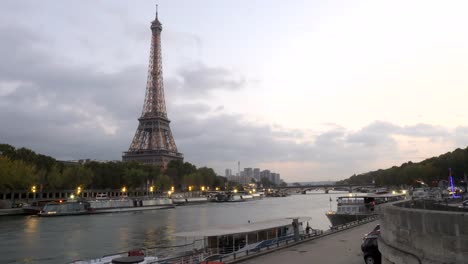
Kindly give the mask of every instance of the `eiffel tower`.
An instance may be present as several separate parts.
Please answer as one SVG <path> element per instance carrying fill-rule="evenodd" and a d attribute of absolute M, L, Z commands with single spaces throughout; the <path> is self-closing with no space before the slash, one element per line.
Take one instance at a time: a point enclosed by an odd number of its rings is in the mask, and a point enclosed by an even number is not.
<path fill-rule="evenodd" d="M 123 153 L 122 161 L 136 161 L 145 164 L 160 166 L 165 168 L 170 160 L 183 160 L 183 154 L 178 152 L 171 130 L 169 125 L 170 121 L 167 116 L 164 94 L 162 67 L 161 44 L 161 37 L 162 25 L 158 19 L 157 5 L 156 8 L 156 15 L 155 19 L 151 24 L 152 37 L 151 44 L 149 65 L 145 99 L 142 114 L 139 119 L 139 125 L 128 151 Z"/>

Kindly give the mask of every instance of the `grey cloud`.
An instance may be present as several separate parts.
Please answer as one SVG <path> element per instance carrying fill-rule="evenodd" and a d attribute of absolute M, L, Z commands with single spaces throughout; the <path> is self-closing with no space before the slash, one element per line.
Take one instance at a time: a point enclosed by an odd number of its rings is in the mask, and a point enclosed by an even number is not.
<path fill-rule="evenodd" d="M 404 135 L 420 137 L 444 137 L 449 135 L 449 131 L 445 128 L 441 126 L 436 126 L 428 124 L 424 124 L 420 123 L 415 125 L 410 126 L 406 126 L 402 128 L 400 133 Z"/>
<path fill-rule="evenodd" d="M 94 65 L 83 66 L 70 63 L 60 52 L 47 48 L 47 39 L 24 27 L 0 27 L 0 83 L 17 83 L 17 89 L 0 95 L 0 141 L 18 146 L 25 146 L 57 158 L 72 159 L 77 158 L 120 159 L 121 152 L 127 150 L 138 123 L 137 119 L 142 109 L 147 70 L 146 62 L 111 73 L 100 72 Z M 187 161 L 216 168 L 221 173 L 226 165 L 240 160 L 244 163 L 306 162 L 318 164 L 315 170 L 303 172 L 306 178 L 320 174 L 331 179 L 343 178 L 353 173 L 374 169 L 372 162 L 400 154 L 391 138 L 392 134 L 404 134 L 416 136 L 444 136 L 443 129 L 420 124 L 415 126 L 401 127 L 386 122 L 376 121 L 358 131 L 350 131 L 335 124 L 312 139 L 307 137 L 307 131 L 290 129 L 277 125 L 271 126 L 245 122 L 242 115 L 225 114 L 222 109 L 203 104 L 177 104 L 172 100 L 168 100 L 169 117 L 172 121 L 171 126 L 179 149 L 184 152 Z M 174 78 L 164 79 L 169 96 L 177 90 L 183 90 L 176 95 L 188 100 L 197 95 L 205 95 L 219 89 L 233 91 L 241 89 L 250 82 L 244 77 L 225 68 L 198 64 L 183 67 Z M 468 128 L 460 127 L 455 131 L 458 141 L 468 143 Z"/>
<path fill-rule="evenodd" d="M 197 63 L 197 64 L 182 68 L 177 72 L 181 81 L 180 88 L 185 93 L 195 96 L 203 96 L 215 90 L 230 90 L 232 91 L 241 89 L 247 85 L 247 81 L 245 77 L 241 76 L 237 76 L 234 72 L 222 67 L 213 67 L 207 66 L 201 63 Z"/>
<path fill-rule="evenodd" d="M 468 126 L 458 126 L 457 128 L 456 126 L 455 133 L 454 131 L 456 145 L 461 147 L 466 146 L 468 145 Z"/>
<path fill-rule="evenodd" d="M 392 139 L 390 135 L 400 130 L 399 127 L 387 122 L 380 121 L 376 121 L 356 132 L 352 133 L 346 138 L 349 143 L 354 143 L 363 144 L 367 146 L 371 147 L 383 144 L 383 143 L 387 144 L 396 142 Z"/>

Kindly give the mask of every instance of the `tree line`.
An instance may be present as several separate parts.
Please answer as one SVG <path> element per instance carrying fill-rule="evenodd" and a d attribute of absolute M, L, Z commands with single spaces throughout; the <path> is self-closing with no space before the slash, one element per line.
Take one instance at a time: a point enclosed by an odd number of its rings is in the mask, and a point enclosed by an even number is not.
<path fill-rule="evenodd" d="M 386 169 L 381 169 L 357 175 L 354 175 L 347 179 L 337 182 L 337 184 L 369 184 L 374 181 L 377 186 L 406 185 L 420 185 L 422 182 L 429 186 L 436 186 L 440 180 L 449 180 L 449 168 L 454 181 L 457 183 L 464 181 L 465 175 L 468 174 L 468 147 L 464 149 L 458 148 L 451 152 L 446 153 L 439 156 L 430 158 L 416 163 L 409 161 L 400 166 L 396 166 Z"/>
<path fill-rule="evenodd" d="M 7 144 L 0 144 L 0 190 L 26 190 L 34 186 L 39 190 L 75 189 L 79 186 L 88 189 L 119 189 L 124 186 L 128 189 L 145 189 L 152 185 L 155 191 L 169 191 L 173 186 L 175 190 L 187 190 L 190 185 L 190 190 L 199 190 L 203 187 L 211 190 L 228 188 L 242 188 L 233 183 L 228 183 L 224 177 L 217 176 L 213 169 L 205 167 L 198 168 L 189 162 L 171 161 L 165 170 L 155 166 L 141 164 L 136 162 L 100 162 L 92 161 L 81 164 L 59 161 L 49 156 L 38 154 L 27 148 L 16 148 Z"/>

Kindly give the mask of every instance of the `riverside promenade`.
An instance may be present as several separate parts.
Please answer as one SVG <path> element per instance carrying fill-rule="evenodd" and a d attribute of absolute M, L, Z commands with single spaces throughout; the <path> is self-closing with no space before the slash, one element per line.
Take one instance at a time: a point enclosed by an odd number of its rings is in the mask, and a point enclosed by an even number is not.
<path fill-rule="evenodd" d="M 267 264 L 300 263 L 323 263 L 346 264 L 364 264 L 363 255 L 360 248 L 363 236 L 374 228 L 380 221 L 374 221 L 369 223 L 358 226 L 322 237 L 305 242 L 300 244 L 285 248 L 260 256 L 253 256 L 249 259 L 235 262 L 245 264 L 259 264 L 263 263 Z"/>

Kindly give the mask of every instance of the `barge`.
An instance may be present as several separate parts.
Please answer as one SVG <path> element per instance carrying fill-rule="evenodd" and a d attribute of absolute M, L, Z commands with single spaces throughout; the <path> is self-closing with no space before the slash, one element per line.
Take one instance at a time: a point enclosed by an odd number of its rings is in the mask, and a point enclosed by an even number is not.
<path fill-rule="evenodd" d="M 175 208 L 171 199 L 164 197 L 160 198 L 153 198 L 131 199 L 126 198 L 120 199 L 100 199 L 88 201 L 82 200 L 49 203 L 45 205 L 38 215 L 43 217 L 54 216 L 80 215 L 87 214 L 113 213 L 152 210 Z"/>

